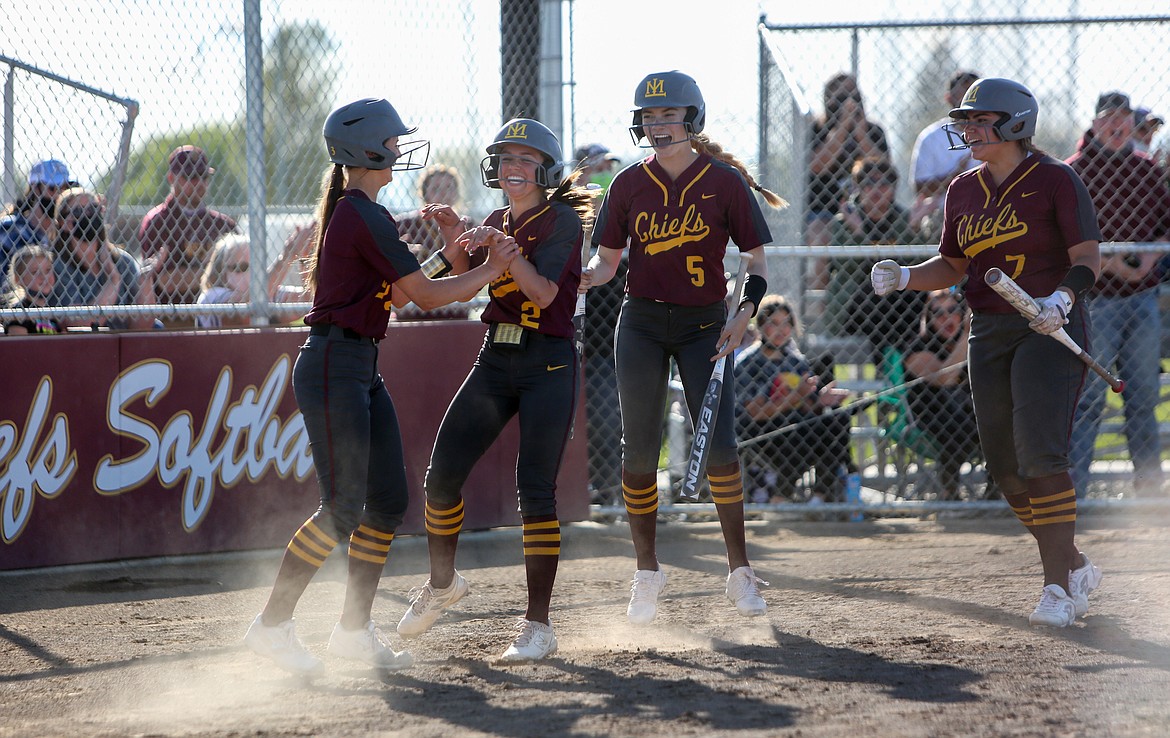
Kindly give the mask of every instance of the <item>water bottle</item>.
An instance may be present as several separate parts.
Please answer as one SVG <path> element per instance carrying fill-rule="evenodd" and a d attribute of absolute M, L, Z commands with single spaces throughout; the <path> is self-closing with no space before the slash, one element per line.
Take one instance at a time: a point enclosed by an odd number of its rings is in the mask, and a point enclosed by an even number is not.
<path fill-rule="evenodd" d="M 839 474 L 843 483 L 846 504 L 861 504 L 860 490 L 861 486 L 859 471 L 851 471 L 844 465 L 840 465 Z M 851 511 L 848 518 L 850 522 L 861 522 L 864 518 L 864 514 L 860 511 Z"/>

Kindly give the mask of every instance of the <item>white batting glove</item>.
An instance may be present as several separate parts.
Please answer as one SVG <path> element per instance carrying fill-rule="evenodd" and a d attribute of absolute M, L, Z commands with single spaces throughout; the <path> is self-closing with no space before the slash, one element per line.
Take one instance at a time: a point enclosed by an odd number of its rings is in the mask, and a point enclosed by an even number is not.
<path fill-rule="evenodd" d="M 1068 323 L 1067 316 L 1073 304 L 1071 297 L 1063 290 L 1059 290 L 1048 296 L 1037 300 L 1037 304 L 1040 309 L 1039 314 L 1029 322 L 1029 327 L 1036 332 L 1047 335 L 1055 332 Z"/>
<path fill-rule="evenodd" d="M 878 296 L 884 296 L 896 291 L 904 290 L 908 284 L 909 278 L 909 269 L 899 265 L 892 260 L 887 259 L 878 262 L 872 267 L 870 276 L 873 289 Z"/>

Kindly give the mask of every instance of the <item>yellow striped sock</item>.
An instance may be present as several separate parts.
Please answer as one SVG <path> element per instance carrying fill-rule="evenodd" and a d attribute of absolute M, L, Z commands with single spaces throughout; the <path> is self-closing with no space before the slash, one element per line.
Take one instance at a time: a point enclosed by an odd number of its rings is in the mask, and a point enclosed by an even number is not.
<path fill-rule="evenodd" d="M 1031 504 L 1026 504 L 1020 507 L 1014 506 L 1009 503 L 1009 507 L 1019 520 L 1026 526 L 1033 526 L 1032 512 Z"/>
<path fill-rule="evenodd" d="M 524 556 L 542 555 L 547 556 L 558 556 L 560 552 L 561 534 L 559 520 L 553 520 L 528 523 L 523 523 L 523 552 Z"/>
<path fill-rule="evenodd" d="M 622 487 L 625 506 L 629 515 L 643 515 L 656 513 L 659 504 L 658 497 L 658 492 L 656 484 L 640 490 L 633 490 L 624 483 Z"/>
<path fill-rule="evenodd" d="M 1062 523 L 1074 523 L 1076 519 L 1077 500 L 1075 490 L 1071 488 L 1058 493 L 1041 497 L 1031 498 L 1031 507 L 1033 524 L 1038 526 Z"/>
<path fill-rule="evenodd" d="M 741 474 L 737 471 L 729 475 L 718 475 L 708 474 L 712 499 L 715 504 L 735 504 L 743 501 L 743 488 Z"/>
<path fill-rule="evenodd" d="M 424 517 L 425 528 L 431 534 L 446 536 L 459 534 L 464 518 L 464 502 L 461 498 L 454 507 L 444 510 L 440 510 L 432 507 L 429 501 L 425 504 Z"/>
<path fill-rule="evenodd" d="M 388 557 L 389 550 L 394 537 L 394 533 L 371 528 L 363 524 L 351 534 L 349 546 L 349 556 L 355 558 L 375 564 L 384 565 Z"/>
<path fill-rule="evenodd" d="M 286 550 L 304 561 L 313 567 L 320 568 L 333 549 L 337 546 L 338 542 L 323 532 L 311 518 L 301 526 L 287 545 Z"/>

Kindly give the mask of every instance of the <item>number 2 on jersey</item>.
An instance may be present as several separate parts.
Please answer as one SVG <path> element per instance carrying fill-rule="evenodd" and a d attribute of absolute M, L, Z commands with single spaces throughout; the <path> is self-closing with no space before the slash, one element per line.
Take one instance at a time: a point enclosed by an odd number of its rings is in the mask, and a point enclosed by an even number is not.
<path fill-rule="evenodd" d="M 539 328 L 539 320 L 541 313 L 541 309 L 538 305 L 531 301 L 525 301 L 521 307 L 521 318 L 520 323 L 523 327 L 535 330 Z"/>

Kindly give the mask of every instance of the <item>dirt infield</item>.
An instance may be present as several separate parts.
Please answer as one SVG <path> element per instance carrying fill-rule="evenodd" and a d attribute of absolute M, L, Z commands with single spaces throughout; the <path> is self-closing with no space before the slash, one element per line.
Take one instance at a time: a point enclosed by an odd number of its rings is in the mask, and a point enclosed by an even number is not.
<path fill-rule="evenodd" d="M 418 663 L 409 671 L 382 675 L 323 654 L 342 600 L 342 562 L 335 554 L 297 609 L 299 631 L 312 651 L 324 655 L 329 673 L 310 683 L 278 673 L 242 647 L 239 638 L 267 595 L 279 552 L 133 563 L 0 576 L 0 735 L 304 735 L 517 736 L 705 735 L 862 736 L 1164 736 L 1170 733 L 1170 515 L 1148 512 L 1138 516 L 1099 513 L 1082 520 L 1080 544 L 1106 572 L 1088 617 L 1066 631 L 1031 629 L 1025 618 L 1039 596 L 1039 567 L 1032 540 L 1008 518 L 877 521 L 853 524 L 779 521 L 749 522 L 750 546 L 771 610 L 764 619 L 741 619 L 722 595 L 726 569 L 716 524 L 672 521 L 661 526 L 660 556 L 670 580 L 655 624 L 634 628 L 624 618 L 633 553 L 623 523 L 568 525 L 552 615 L 561 651 L 545 663 L 505 667 L 492 662 L 509 642 L 509 619 L 523 611 L 524 593 L 518 529 L 464 534 L 459 560 L 472 592 L 423 637 L 408 644 Z M 374 607 L 377 621 L 392 632 L 411 588 L 425 579 L 425 541 L 397 540 Z"/>

